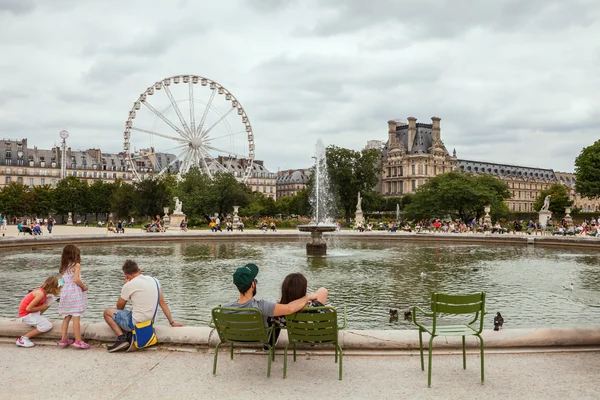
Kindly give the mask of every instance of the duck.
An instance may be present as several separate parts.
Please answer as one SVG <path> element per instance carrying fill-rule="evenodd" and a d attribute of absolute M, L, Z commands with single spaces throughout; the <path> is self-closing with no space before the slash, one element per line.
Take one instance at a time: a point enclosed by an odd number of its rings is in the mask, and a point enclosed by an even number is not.
<path fill-rule="evenodd" d="M 389 314 L 390 322 L 397 321 L 398 319 L 398 310 L 396 309 L 389 309 Z"/>
<path fill-rule="evenodd" d="M 479 268 L 473 268 L 472 271 L 474 272 L 478 272 L 479 270 Z"/>
<path fill-rule="evenodd" d="M 574 287 L 572 283 L 571 282 L 569 287 L 563 286 L 563 289 L 568 290 L 572 290 L 570 291 L 574 290 Z"/>
<path fill-rule="evenodd" d="M 404 312 L 404 319 L 408 321 L 412 320 L 412 311 L 410 310 Z"/>
<path fill-rule="evenodd" d="M 496 318 L 495 316 L 494 319 L 494 331 L 499 331 L 503 326 L 504 320 L 500 312 L 497 312 Z"/>

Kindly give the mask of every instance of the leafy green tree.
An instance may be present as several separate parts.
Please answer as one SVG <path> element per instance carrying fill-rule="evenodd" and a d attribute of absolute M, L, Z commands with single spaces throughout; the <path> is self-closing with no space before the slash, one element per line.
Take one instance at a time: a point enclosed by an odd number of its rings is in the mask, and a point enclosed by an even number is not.
<path fill-rule="evenodd" d="M 126 219 L 129 217 L 137 214 L 136 205 L 137 203 L 136 190 L 134 186 L 121 180 L 117 180 L 113 185 L 113 191 L 110 202 L 110 209 L 114 211 L 119 219 Z"/>
<path fill-rule="evenodd" d="M 112 183 L 105 183 L 101 180 L 96 180 L 89 188 L 89 193 L 88 212 L 95 214 L 96 221 L 98 218 L 98 214 L 108 214 L 111 209 L 111 203 L 116 185 Z"/>
<path fill-rule="evenodd" d="M 5 216 L 15 216 L 20 217 L 30 212 L 29 207 L 28 207 L 30 199 L 28 195 L 28 187 L 22 184 L 12 182 L 0 190 L 0 209 L 4 217 Z"/>
<path fill-rule="evenodd" d="M 300 189 L 292 199 L 289 210 L 291 215 L 292 214 L 303 216 L 308 216 L 310 212 L 309 193 L 308 189 Z"/>
<path fill-rule="evenodd" d="M 136 192 L 136 197 L 137 203 L 136 208 L 141 215 L 152 217 L 156 215 L 163 215 L 164 213 L 163 209 L 172 203 L 173 194 L 173 190 L 168 181 L 159 177 L 156 177 L 152 179 L 147 179 L 140 181 L 135 184 Z"/>
<path fill-rule="evenodd" d="M 191 168 L 186 174 L 182 176 L 182 180 L 178 184 L 175 193 L 182 202 L 182 211 L 190 218 L 200 218 L 212 212 L 208 206 L 212 183 L 210 177 L 197 168 Z"/>
<path fill-rule="evenodd" d="M 276 201 L 277 212 L 281 214 L 283 215 L 281 216 L 288 216 L 292 214 L 291 209 L 294 198 L 293 196 L 285 196 L 280 198 L 280 199 Z"/>
<path fill-rule="evenodd" d="M 381 167 L 381 161 L 380 152 L 376 149 L 362 150 L 360 152 L 334 146 L 329 146 L 326 150 L 327 168 L 333 191 L 336 195 L 338 203 L 347 221 L 353 216 L 356 210 L 357 196 L 359 191 L 364 199 L 377 198 L 373 194 L 379 178 L 378 177 Z M 365 201 L 363 211 L 376 211 L 370 207 L 379 206 L 376 201 Z"/>
<path fill-rule="evenodd" d="M 475 217 L 482 216 L 484 205 L 491 205 L 492 214 L 496 216 L 508 212 L 504 201 L 511 197 L 507 185 L 495 177 L 487 175 L 474 175 L 462 172 L 454 171 L 434 177 L 426 183 L 419 187 L 404 210 L 406 218 L 417 219 L 434 217 L 439 218 L 449 217 L 461 219 L 466 222 Z"/>
<path fill-rule="evenodd" d="M 600 196 L 600 139 L 593 144 L 583 149 L 575 161 L 575 175 L 576 181 L 575 190 L 584 197 L 595 198 Z"/>
<path fill-rule="evenodd" d="M 59 214 L 64 215 L 70 212 L 74 215 L 78 214 L 82 215 L 88 213 L 88 198 L 89 188 L 87 183 L 74 176 L 68 176 L 59 181 L 55 189 L 56 209 Z"/>
<path fill-rule="evenodd" d="M 547 189 L 542 191 L 536 199 L 534 203 L 534 209 L 539 211 L 542 207 L 546 196 L 551 195 L 549 209 L 555 218 L 562 218 L 565 214 L 565 207 L 572 207 L 573 203 L 569 196 L 569 189 L 565 186 L 561 184 L 554 184 Z"/>
<path fill-rule="evenodd" d="M 35 215 L 39 217 L 46 216 L 55 212 L 56 208 L 55 194 L 53 188 L 49 185 L 43 185 L 39 186 L 35 186 L 29 189 L 31 214 Z"/>
<path fill-rule="evenodd" d="M 250 203 L 240 209 L 240 215 L 248 217 L 261 217 L 272 216 L 277 213 L 277 207 L 274 200 L 270 197 L 258 192 L 253 192 L 250 196 Z"/>
<path fill-rule="evenodd" d="M 248 195 L 249 190 L 247 186 L 242 183 L 238 182 L 236 178 L 230 173 L 222 173 L 221 172 L 213 175 L 208 198 L 209 200 L 209 205 L 213 207 L 214 212 L 217 212 L 222 215 L 233 211 L 233 206 L 236 205 L 243 207 L 247 205 L 249 200 Z M 272 198 L 273 206 L 274 208 L 274 202 Z"/>

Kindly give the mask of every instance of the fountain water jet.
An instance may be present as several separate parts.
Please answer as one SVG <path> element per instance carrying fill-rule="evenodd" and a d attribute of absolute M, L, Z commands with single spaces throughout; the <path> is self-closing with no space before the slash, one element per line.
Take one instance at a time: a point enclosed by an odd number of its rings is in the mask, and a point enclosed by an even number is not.
<path fill-rule="evenodd" d="M 335 231 L 337 227 L 330 216 L 334 209 L 334 197 L 331 191 L 329 183 L 329 177 L 327 171 L 325 147 L 322 141 L 319 139 L 316 145 L 315 154 L 314 187 L 309 200 L 313 210 L 313 220 L 310 224 L 297 226 L 298 230 L 302 232 L 310 232 L 312 240 L 306 246 L 307 255 L 314 256 L 321 256 L 326 255 L 327 249 L 327 245 L 323 238 L 323 233 Z"/>

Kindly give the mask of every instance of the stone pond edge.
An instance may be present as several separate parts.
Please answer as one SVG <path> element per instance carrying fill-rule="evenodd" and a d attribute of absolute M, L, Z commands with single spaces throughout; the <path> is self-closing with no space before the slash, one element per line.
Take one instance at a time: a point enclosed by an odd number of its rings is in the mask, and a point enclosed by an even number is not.
<path fill-rule="evenodd" d="M 504 329 L 500 331 L 484 330 L 483 337 L 485 348 L 557 347 L 568 346 L 600 346 L 600 327 L 586 327 L 584 328 L 547 328 L 525 329 Z M 385 350 L 402 350 L 419 349 L 418 330 L 341 330 L 340 335 L 340 343 L 344 349 Z M 218 335 L 215 330 L 209 327 L 195 327 L 189 326 L 177 328 L 159 325 L 155 328 L 160 344 L 183 345 L 192 345 L 204 347 L 215 347 L 219 340 Z M 90 340 L 102 342 L 111 342 L 115 341 L 115 335 L 105 323 L 82 323 L 81 329 L 84 340 Z M 0 337 L 16 338 L 32 329 L 17 319 L 0 318 Z M 461 348 L 461 337 L 439 337 L 434 340 L 434 348 Z M 40 339 L 60 339 L 61 321 L 53 320 L 54 327 L 51 331 L 39 336 Z M 479 344 L 475 337 L 467 337 L 467 347 L 478 347 Z M 276 347 L 280 348 L 287 343 L 287 337 L 284 330 Z M 423 335 L 424 342 L 429 339 L 428 335 Z"/>

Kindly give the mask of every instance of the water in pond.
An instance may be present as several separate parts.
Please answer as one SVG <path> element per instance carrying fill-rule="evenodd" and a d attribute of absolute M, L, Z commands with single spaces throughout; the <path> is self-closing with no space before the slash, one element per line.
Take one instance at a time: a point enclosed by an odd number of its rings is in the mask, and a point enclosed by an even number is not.
<path fill-rule="evenodd" d="M 505 318 L 505 328 L 575 326 L 594 326 L 600 321 L 600 256 L 594 251 L 515 246 L 429 244 L 392 241 L 386 242 L 338 242 L 326 258 L 306 257 L 303 242 L 281 242 L 243 243 L 238 241 L 214 243 L 149 243 L 114 245 L 82 245 L 82 275 L 89 288 L 87 321 L 101 321 L 103 308 L 115 306 L 124 280 L 120 268 L 125 258 L 135 259 L 143 270 L 161 280 L 167 300 L 176 319 L 187 324 L 203 326 L 209 322 L 211 307 L 237 299 L 237 292 L 232 282 L 232 273 L 236 267 L 252 261 L 260 266 L 257 297 L 273 300 L 279 299 L 281 282 L 288 273 L 301 272 L 307 277 L 310 290 L 323 286 L 329 288 L 331 304 L 341 309 L 346 306 L 349 329 L 409 329 L 410 323 L 402 320 L 389 322 L 389 308 L 403 310 L 412 305 L 426 305 L 432 291 L 452 293 L 487 291 L 487 305 L 486 328 L 493 327 L 493 315 L 499 310 Z M 19 302 L 29 289 L 36 287 L 49 275 L 57 272 L 62 248 L 47 248 L 4 250 L 0 258 L 0 317 L 16 317 Z M 47 313 L 52 318 L 59 318 L 54 306 Z M 575 286 L 573 291 L 563 289 L 571 283 Z M 166 323 L 163 315 L 159 312 L 159 323 Z"/>

